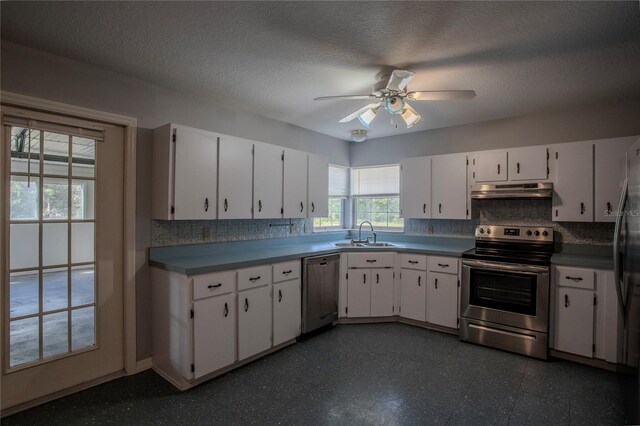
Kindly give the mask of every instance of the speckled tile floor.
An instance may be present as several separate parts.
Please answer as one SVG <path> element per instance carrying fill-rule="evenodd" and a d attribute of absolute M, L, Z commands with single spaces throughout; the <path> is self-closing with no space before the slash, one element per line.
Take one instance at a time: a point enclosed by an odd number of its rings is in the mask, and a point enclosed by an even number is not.
<path fill-rule="evenodd" d="M 401 324 L 341 325 L 185 392 L 180 392 L 152 371 L 120 379 L 3 419 L 4 425 L 65 424 L 209 424 L 230 425 L 239 424 L 290 425 L 351 424 L 373 425 L 462 424 L 476 425 L 483 424 L 621 424 L 625 422 L 617 376 L 609 372 L 563 361 L 545 362 L 457 341 L 457 337 Z"/>

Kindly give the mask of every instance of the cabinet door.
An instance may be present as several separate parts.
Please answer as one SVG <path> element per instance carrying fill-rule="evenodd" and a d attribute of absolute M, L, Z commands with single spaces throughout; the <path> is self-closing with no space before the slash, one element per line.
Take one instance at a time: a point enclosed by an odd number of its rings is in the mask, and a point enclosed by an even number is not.
<path fill-rule="evenodd" d="M 308 156 L 308 217 L 328 217 L 328 184 L 329 169 L 327 157 L 310 154 Z"/>
<path fill-rule="evenodd" d="M 513 181 L 528 180 L 546 180 L 548 177 L 548 150 L 546 146 L 533 146 L 531 147 L 516 148 L 508 151 L 509 175 L 509 180 Z"/>
<path fill-rule="evenodd" d="M 183 126 L 174 126 L 175 144 L 174 187 L 174 219 L 178 220 L 197 219 L 216 219 L 217 156 L 218 148 L 217 137 L 207 132 Z"/>
<path fill-rule="evenodd" d="M 474 182 L 486 182 L 507 181 L 507 151 L 501 150 L 497 151 L 485 151 L 476 153 L 473 160 L 473 166 L 475 175 Z"/>
<path fill-rule="evenodd" d="M 555 174 L 553 205 L 553 221 L 560 221 L 593 222 L 593 144 L 580 142 L 555 145 L 552 147 L 554 160 Z"/>
<path fill-rule="evenodd" d="M 426 319 L 425 309 L 426 311 L 426 272 L 407 269 L 402 269 L 401 278 L 400 301 L 401 299 L 400 316 L 424 322 Z"/>
<path fill-rule="evenodd" d="M 254 148 L 253 203 L 253 218 L 278 218 L 282 217 L 282 212 L 283 170 L 283 162 L 282 160 L 283 148 L 275 145 L 260 143 L 255 143 Z"/>
<path fill-rule="evenodd" d="M 271 285 L 267 285 L 238 293 L 238 359 L 242 360 L 268 349 L 271 347 L 272 318 Z"/>
<path fill-rule="evenodd" d="M 372 269 L 370 274 L 371 280 L 371 316 L 374 317 L 394 316 L 394 275 L 392 269 Z"/>
<path fill-rule="evenodd" d="M 431 211 L 431 187 L 430 183 L 431 173 L 431 161 L 430 157 L 419 157 L 417 158 L 410 158 L 401 160 L 400 165 L 401 169 L 400 182 L 401 217 L 408 218 L 429 218 Z"/>
<path fill-rule="evenodd" d="M 301 327 L 301 298 L 300 279 L 293 280 L 274 284 L 273 289 L 273 345 L 275 346 L 295 338 L 300 335 Z"/>
<path fill-rule="evenodd" d="M 221 136 L 219 144 L 219 178 L 218 201 L 218 219 L 248 219 L 252 218 L 251 208 L 252 204 L 253 162 L 253 142 L 248 140 L 226 136 Z"/>
<path fill-rule="evenodd" d="M 431 194 L 432 202 L 431 217 L 442 219 L 467 219 L 467 159 L 465 154 L 450 154 L 446 155 L 433 156 L 431 162 Z"/>
<path fill-rule="evenodd" d="M 371 270 L 367 269 L 352 269 L 348 271 L 347 290 L 347 317 L 367 317 L 371 316 Z"/>
<path fill-rule="evenodd" d="M 295 150 L 285 149 L 284 156 L 284 218 L 302 218 L 307 216 L 307 165 L 308 161 L 307 157 L 307 153 Z"/>
<path fill-rule="evenodd" d="M 612 213 L 617 209 L 622 190 L 622 186 L 626 175 L 626 159 L 627 150 L 636 138 L 630 137 L 628 138 L 619 138 L 596 141 L 595 146 L 595 222 L 615 222 L 616 216 Z"/>
<path fill-rule="evenodd" d="M 427 296 L 427 308 L 426 312 L 427 318 L 427 322 L 447 327 L 454 328 L 458 328 L 458 311 L 457 307 L 458 295 L 458 279 L 457 275 L 438 273 L 429 273 L 428 277 Z"/>
<path fill-rule="evenodd" d="M 594 314 L 594 291 L 561 287 L 557 289 L 555 349 L 561 351 L 575 354 L 591 358 L 593 356 Z"/>
<path fill-rule="evenodd" d="M 194 379 L 220 369 L 233 363 L 236 359 L 236 332 L 235 293 L 221 296 L 212 297 L 195 301 L 193 306 L 194 312 L 193 324 L 194 328 L 193 336 L 194 342 Z"/>

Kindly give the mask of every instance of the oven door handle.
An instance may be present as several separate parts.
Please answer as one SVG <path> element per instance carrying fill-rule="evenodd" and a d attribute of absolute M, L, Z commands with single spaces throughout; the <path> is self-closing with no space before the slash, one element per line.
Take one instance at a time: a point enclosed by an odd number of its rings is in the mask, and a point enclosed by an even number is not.
<path fill-rule="evenodd" d="M 549 268 L 545 266 L 518 264 L 514 264 L 491 262 L 476 260 L 472 260 L 464 259 L 462 265 L 477 269 L 492 270 L 506 271 L 510 272 L 529 273 L 537 274 L 549 272 Z"/>

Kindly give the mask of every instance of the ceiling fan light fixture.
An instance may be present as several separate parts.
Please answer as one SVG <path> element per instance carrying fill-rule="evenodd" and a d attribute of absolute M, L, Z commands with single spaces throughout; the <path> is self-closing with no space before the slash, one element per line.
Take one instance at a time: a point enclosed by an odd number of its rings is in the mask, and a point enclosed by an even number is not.
<path fill-rule="evenodd" d="M 387 98 L 385 102 L 385 109 L 391 114 L 398 114 L 402 112 L 406 104 L 402 97 L 398 96 L 392 96 Z"/>
<path fill-rule="evenodd" d="M 407 103 L 400 114 L 405 122 L 407 127 L 410 128 L 421 120 L 422 117 Z"/>
<path fill-rule="evenodd" d="M 355 130 L 351 130 L 351 138 L 353 142 L 359 142 L 357 143 L 364 142 L 367 138 L 367 130 L 359 129 Z"/>
<path fill-rule="evenodd" d="M 376 116 L 376 109 L 369 109 L 363 113 L 357 116 L 357 117 L 364 126 L 368 128 L 370 124 Z"/>

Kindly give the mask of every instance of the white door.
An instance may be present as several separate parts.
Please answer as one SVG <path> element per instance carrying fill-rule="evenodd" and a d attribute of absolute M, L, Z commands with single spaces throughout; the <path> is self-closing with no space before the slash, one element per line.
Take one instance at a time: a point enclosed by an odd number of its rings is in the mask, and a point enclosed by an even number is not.
<path fill-rule="evenodd" d="M 273 285 L 273 347 L 295 338 L 300 335 L 301 327 L 301 298 L 300 279 L 278 283 Z"/>
<path fill-rule="evenodd" d="M 237 303 L 238 321 L 238 359 L 242 360 L 268 349 L 271 347 L 272 318 L 271 285 L 264 286 L 244 291 L 238 293 Z"/>
<path fill-rule="evenodd" d="M 3 338 L 1 404 L 4 409 L 61 391 L 123 370 L 123 306 L 124 128 L 42 114 L 37 120 L 37 128 L 8 122 L 9 109 L 3 109 L 5 115 L 2 145 L 2 198 L 12 201 L 2 205 L 3 244 L 2 248 Z"/>
<path fill-rule="evenodd" d="M 449 154 L 445 155 L 433 156 L 431 162 L 431 194 L 432 202 L 431 217 L 443 219 L 467 219 L 467 160 L 465 154 Z"/>
<path fill-rule="evenodd" d="M 431 214 L 431 157 L 419 157 L 417 158 L 408 158 L 400 161 L 400 187 L 401 217 L 408 218 L 429 218 Z"/>
<path fill-rule="evenodd" d="M 474 155 L 473 164 L 472 163 L 475 175 L 474 182 L 488 182 L 507 181 L 507 150 L 495 150 L 493 151 L 487 151 L 479 152 Z"/>
<path fill-rule="evenodd" d="M 253 172 L 253 141 L 227 136 L 221 136 L 219 143 L 219 160 L 218 219 L 252 219 L 252 194 Z"/>
<path fill-rule="evenodd" d="M 594 292 L 589 290 L 576 289 L 572 288 L 557 288 L 556 313 L 556 324 L 555 349 L 561 351 L 575 354 L 591 358 L 593 354 L 594 316 Z"/>
<path fill-rule="evenodd" d="M 328 217 L 328 177 L 329 173 L 328 158 L 320 155 L 308 154 L 308 217 Z"/>
<path fill-rule="evenodd" d="M 589 222 L 593 221 L 593 144 L 589 143 L 576 143 L 559 144 L 552 146 L 555 175 L 552 217 L 554 221 L 566 221 Z"/>
<path fill-rule="evenodd" d="M 300 151 L 289 149 L 285 149 L 284 156 L 284 218 L 302 218 L 307 216 L 307 161 L 307 153 Z"/>
<path fill-rule="evenodd" d="M 347 288 L 347 313 L 348 317 L 367 317 L 371 316 L 371 270 L 367 269 L 350 269 L 348 273 Z"/>
<path fill-rule="evenodd" d="M 236 330 L 235 293 L 198 300 L 194 302 L 193 336 L 194 356 L 194 378 L 200 377 L 231 364 L 236 361 Z"/>
<path fill-rule="evenodd" d="M 370 274 L 371 282 L 371 317 L 379 317 L 394 316 L 394 276 L 393 269 L 372 269 Z"/>
<path fill-rule="evenodd" d="M 426 318 L 426 272 L 407 269 L 402 269 L 401 277 L 400 300 L 400 316 L 424 322 Z"/>
<path fill-rule="evenodd" d="M 253 205 L 253 218 L 278 218 L 282 217 L 282 212 L 283 170 L 283 159 L 282 161 L 283 148 L 279 146 L 256 142 L 254 146 Z"/>
<path fill-rule="evenodd" d="M 458 275 L 434 273 L 429 273 L 426 299 L 427 301 L 427 322 L 451 328 L 457 328 L 458 324 L 457 312 L 458 292 Z"/>
<path fill-rule="evenodd" d="M 595 142 L 595 222 L 615 222 L 616 217 L 614 213 L 618 208 L 618 203 L 621 195 L 623 183 L 626 176 L 626 166 L 627 150 L 638 137 L 629 137 L 625 138 L 620 138 L 600 140 Z"/>
<path fill-rule="evenodd" d="M 217 158 L 218 152 L 218 146 L 217 137 L 210 133 L 183 126 L 174 126 L 175 144 L 174 189 L 174 219 L 178 220 L 197 219 L 216 219 Z"/>
<path fill-rule="evenodd" d="M 508 153 L 509 171 L 509 180 L 513 181 L 528 180 L 546 180 L 548 177 L 548 150 L 546 146 L 534 146 L 528 147 L 510 149 Z"/>

